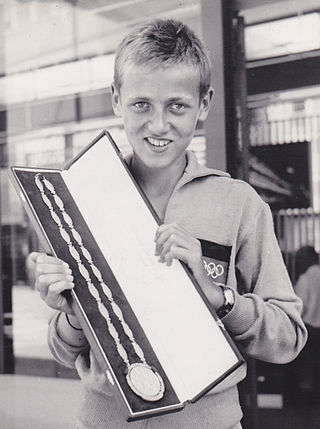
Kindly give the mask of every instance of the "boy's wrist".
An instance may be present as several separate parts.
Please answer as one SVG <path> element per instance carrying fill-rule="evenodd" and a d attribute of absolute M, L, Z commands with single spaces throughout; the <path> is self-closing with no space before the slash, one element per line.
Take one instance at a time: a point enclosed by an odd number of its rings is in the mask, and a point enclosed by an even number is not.
<path fill-rule="evenodd" d="M 217 314 L 219 318 L 222 318 L 226 316 L 233 308 L 235 301 L 235 297 L 234 293 L 232 289 L 226 286 L 222 285 L 220 285 L 221 290 L 223 294 L 224 301 L 222 305 L 217 309 Z"/>
<path fill-rule="evenodd" d="M 213 309 L 217 312 L 220 307 L 224 304 L 224 299 L 223 292 L 221 288 L 218 284 L 214 283 L 206 276 L 203 280 L 199 283 L 203 291 L 210 303 Z"/>
<path fill-rule="evenodd" d="M 62 341 L 70 346 L 75 347 L 83 347 L 88 344 L 84 332 L 80 327 L 80 325 L 76 318 L 76 316 L 72 315 L 62 312 L 60 312 L 60 316 L 57 320 L 56 331 L 58 336 Z"/>
<path fill-rule="evenodd" d="M 66 318 L 66 320 L 69 326 L 75 330 L 80 331 L 82 331 L 82 328 L 76 317 L 76 316 L 70 314 L 64 313 Z"/>

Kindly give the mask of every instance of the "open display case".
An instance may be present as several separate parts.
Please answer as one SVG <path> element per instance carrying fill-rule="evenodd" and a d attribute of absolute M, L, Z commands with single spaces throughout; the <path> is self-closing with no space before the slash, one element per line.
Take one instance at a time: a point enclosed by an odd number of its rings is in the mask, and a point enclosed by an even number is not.
<path fill-rule="evenodd" d="M 129 420 L 181 410 L 187 401 L 195 401 L 239 367 L 244 361 L 187 267 L 181 261 L 176 261 L 170 266 L 160 264 L 154 254 L 154 236 L 160 221 L 143 192 L 132 176 L 126 162 L 108 132 L 104 131 L 62 170 L 50 169 L 11 167 L 11 178 L 40 237 L 47 250 L 68 263 L 73 273 L 75 287 L 70 293 L 70 301 L 101 367 L 126 406 Z"/>

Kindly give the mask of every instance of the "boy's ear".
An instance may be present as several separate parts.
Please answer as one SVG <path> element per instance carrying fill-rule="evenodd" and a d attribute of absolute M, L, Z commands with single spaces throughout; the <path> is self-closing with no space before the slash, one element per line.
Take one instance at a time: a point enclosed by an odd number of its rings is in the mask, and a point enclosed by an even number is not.
<path fill-rule="evenodd" d="M 214 93 L 214 89 L 211 87 L 210 87 L 207 93 L 202 99 L 200 103 L 199 117 L 198 119 L 202 121 L 204 121 L 207 117 L 208 113 L 210 109 L 211 103 L 213 99 Z"/>
<path fill-rule="evenodd" d="M 112 82 L 111 87 L 111 98 L 113 110 L 116 116 L 122 116 L 120 99 L 120 95 L 119 91 L 115 85 L 114 82 Z"/>

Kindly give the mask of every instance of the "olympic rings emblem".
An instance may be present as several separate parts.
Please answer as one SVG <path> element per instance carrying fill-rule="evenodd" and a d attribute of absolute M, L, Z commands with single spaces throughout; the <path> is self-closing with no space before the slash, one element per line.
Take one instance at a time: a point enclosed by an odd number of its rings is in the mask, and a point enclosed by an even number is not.
<path fill-rule="evenodd" d="M 203 259 L 205 270 L 206 268 L 207 275 L 212 277 L 214 279 L 221 276 L 224 272 L 224 267 L 220 264 L 216 264 L 213 262 L 208 263 L 204 260 Z"/>

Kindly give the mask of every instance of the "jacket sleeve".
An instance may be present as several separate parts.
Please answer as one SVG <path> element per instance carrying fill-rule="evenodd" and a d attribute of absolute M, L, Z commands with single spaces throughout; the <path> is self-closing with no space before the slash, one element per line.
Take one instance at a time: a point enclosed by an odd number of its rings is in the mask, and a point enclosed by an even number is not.
<path fill-rule="evenodd" d="M 75 368 L 86 389 L 96 390 L 96 391 L 110 395 L 114 394 L 113 388 L 114 382 L 110 374 L 110 378 L 109 379 L 107 372 L 102 370 L 97 360 L 93 354 L 87 341 L 81 346 L 74 346 L 70 345 L 61 339 L 58 332 L 57 326 L 59 318 L 62 313 L 58 312 L 52 319 L 49 324 L 48 335 L 48 344 L 52 354 L 56 361 L 63 365 L 71 368 Z"/>
<path fill-rule="evenodd" d="M 238 292 L 235 293 L 235 304 L 231 312 L 223 318 L 223 323 L 243 352 L 251 357 L 274 363 L 284 363 L 289 362 L 295 358 L 304 346 L 307 336 L 306 328 L 301 318 L 302 302 L 295 294 L 284 263 L 274 232 L 272 216 L 269 206 L 262 201 L 256 215 L 252 217 L 247 228 L 240 237 L 235 260 L 237 287 Z"/>
<path fill-rule="evenodd" d="M 55 360 L 62 365 L 71 368 L 75 368 L 75 364 L 77 359 L 79 355 L 83 354 L 84 355 L 88 352 L 89 346 L 87 342 L 82 346 L 72 346 L 67 343 L 59 336 L 57 327 L 58 321 L 62 313 L 58 311 L 49 322 L 48 335 L 48 345 L 51 352 Z"/>

